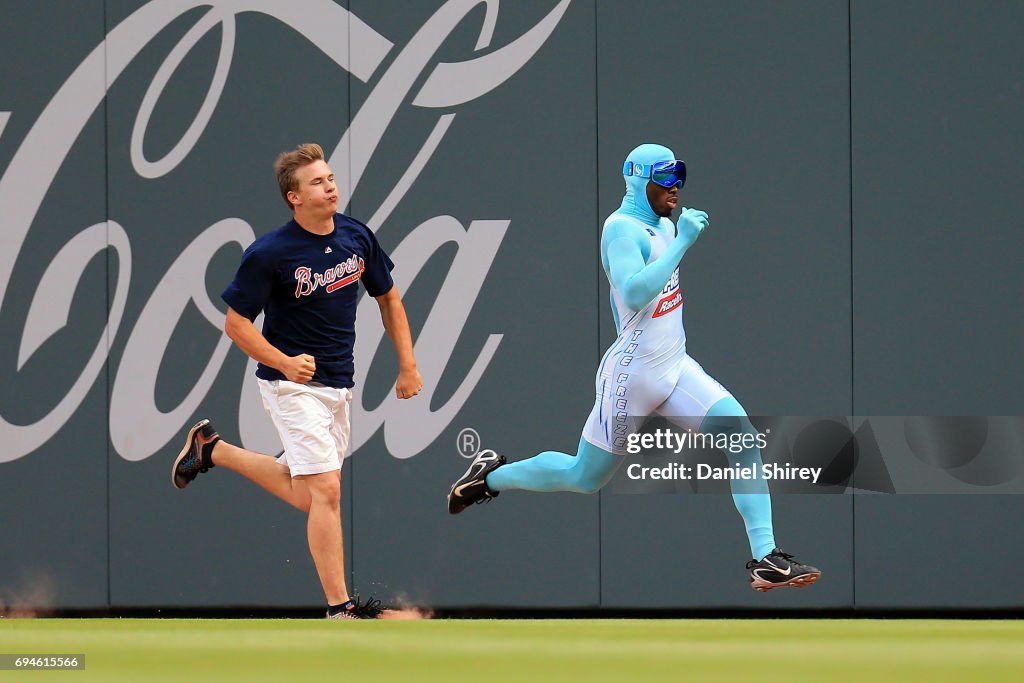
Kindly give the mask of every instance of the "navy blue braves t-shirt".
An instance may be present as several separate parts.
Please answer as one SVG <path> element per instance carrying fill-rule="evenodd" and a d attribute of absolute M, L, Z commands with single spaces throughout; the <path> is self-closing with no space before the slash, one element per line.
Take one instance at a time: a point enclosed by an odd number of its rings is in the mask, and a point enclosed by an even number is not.
<path fill-rule="evenodd" d="M 390 272 L 394 265 L 367 226 L 345 215 L 334 214 L 334 233 L 321 236 L 306 231 L 293 220 L 281 227 L 255 240 L 245 251 L 234 280 L 220 296 L 237 313 L 253 320 L 264 311 L 263 335 L 271 344 L 290 357 L 304 353 L 314 356 L 316 368 L 312 381 L 331 387 L 346 388 L 353 386 L 353 352 L 359 280 L 370 295 L 376 297 L 387 293 L 393 285 Z M 273 368 L 258 363 L 257 377 L 268 380 L 285 379 L 284 374 Z"/>

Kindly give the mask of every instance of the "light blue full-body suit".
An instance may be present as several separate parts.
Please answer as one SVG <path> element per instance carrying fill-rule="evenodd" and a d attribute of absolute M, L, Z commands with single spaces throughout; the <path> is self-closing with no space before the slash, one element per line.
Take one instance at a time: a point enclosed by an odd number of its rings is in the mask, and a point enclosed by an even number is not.
<path fill-rule="evenodd" d="M 624 442 L 621 431 L 615 432 L 615 414 L 642 418 L 655 411 L 683 427 L 711 434 L 736 433 L 757 434 L 740 403 L 686 354 L 678 271 L 680 260 L 707 224 L 706 213 L 684 207 L 677 226 L 655 214 L 647 197 L 648 177 L 627 176 L 626 192 L 620 207 L 606 219 L 602 236 L 602 263 L 611 285 L 612 308 L 619 336 L 602 360 L 596 381 L 597 397 L 575 456 L 553 450 L 499 467 L 486 476 L 487 487 L 493 491 L 519 490 L 594 493 L 607 484 L 623 460 Z M 732 482 L 733 500 L 744 521 L 753 559 L 762 559 L 775 547 L 767 482 L 759 479 Z M 652 163 L 676 159 L 670 148 L 646 143 L 634 149 L 626 159 L 635 167 L 649 168 Z M 727 453 L 731 466 L 761 467 L 761 452 L 754 446 L 738 453 Z M 630 429 L 634 432 L 642 420 L 632 420 Z"/>

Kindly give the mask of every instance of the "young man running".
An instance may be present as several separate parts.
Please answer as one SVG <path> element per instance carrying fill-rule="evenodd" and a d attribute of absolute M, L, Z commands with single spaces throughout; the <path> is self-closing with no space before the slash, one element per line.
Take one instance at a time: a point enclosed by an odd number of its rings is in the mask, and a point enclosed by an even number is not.
<path fill-rule="evenodd" d="M 349 592 L 345 579 L 340 506 L 340 472 L 349 440 L 349 407 L 352 399 L 354 330 L 359 281 L 378 304 L 383 324 L 395 347 L 400 367 L 395 391 L 402 400 L 417 395 L 422 388 L 405 311 L 390 274 L 394 265 L 369 228 L 352 218 L 337 213 L 338 189 L 320 145 L 306 144 L 280 156 L 274 165 L 281 193 L 293 213 L 292 221 L 254 241 L 244 254 L 235 278 L 222 295 L 228 307 L 225 329 L 229 337 L 259 365 L 256 373 L 263 402 L 285 448 L 277 459 L 224 442 L 205 418 L 192 427 L 172 469 L 172 484 L 181 490 L 207 469 L 218 465 L 234 471 L 307 514 L 307 541 L 328 603 L 328 619 L 375 618 L 381 613 L 380 600 L 361 602 Z M 262 311 L 265 315 L 262 333 L 252 323 Z"/>

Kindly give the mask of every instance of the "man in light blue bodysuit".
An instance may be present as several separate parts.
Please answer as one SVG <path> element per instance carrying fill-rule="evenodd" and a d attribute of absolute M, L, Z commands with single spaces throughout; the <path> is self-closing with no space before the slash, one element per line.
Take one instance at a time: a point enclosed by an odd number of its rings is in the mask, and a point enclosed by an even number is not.
<path fill-rule="evenodd" d="M 686 177 L 686 165 L 664 146 L 644 143 L 630 153 L 623 166 L 626 190 L 621 206 L 605 220 L 601 243 L 602 264 L 611 286 L 611 304 L 619 337 L 605 354 L 597 371 L 595 404 L 586 422 L 576 456 L 550 450 L 512 464 L 489 449 L 478 453 L 468 471 L 453 484 L 448 499 L 449 513 L 456 514 L 473 504 L 492 499 L 505 490 L 596 492 L 610 480 L 625 456 L 628 438 L 652 412 L 661 414 L 682 428 L 708 434 L 757 434 L 740 403 L 686 353 L 679 274 L 679 262 L 709 224 L 706 212 L 683 207 L 676 225 L 670 220 Z M 775 546 L 768 484 L 761 479 L 731 482 L 734 502 L 745 524 L 753 559 L 747 563 L 752 588 L 759 591 L 786 586 L 806 587 L 821 577 L 818 569 L 798 562 Z M 761 454 L 756 445 L 737 453 L 729 452 L 730 466 L 761 468 Z"/>

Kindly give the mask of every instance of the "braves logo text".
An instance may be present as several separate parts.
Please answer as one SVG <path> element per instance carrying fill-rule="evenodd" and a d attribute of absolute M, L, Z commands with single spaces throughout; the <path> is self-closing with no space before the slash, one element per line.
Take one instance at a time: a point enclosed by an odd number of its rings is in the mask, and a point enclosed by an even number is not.
<path fill-rule="evenodd" d="M 348 259 L 321 273 L 314 273 L 309 266 L 301 266 L 296 269 L 295 276 L 297 284 L 295 292 L 295 298 L 310 295 L 320 287 L 324 287 L 327 293 L 331 293 L 346 286 L 358 281 L 365 269 L 364 260 L 354 255 Z"/>

